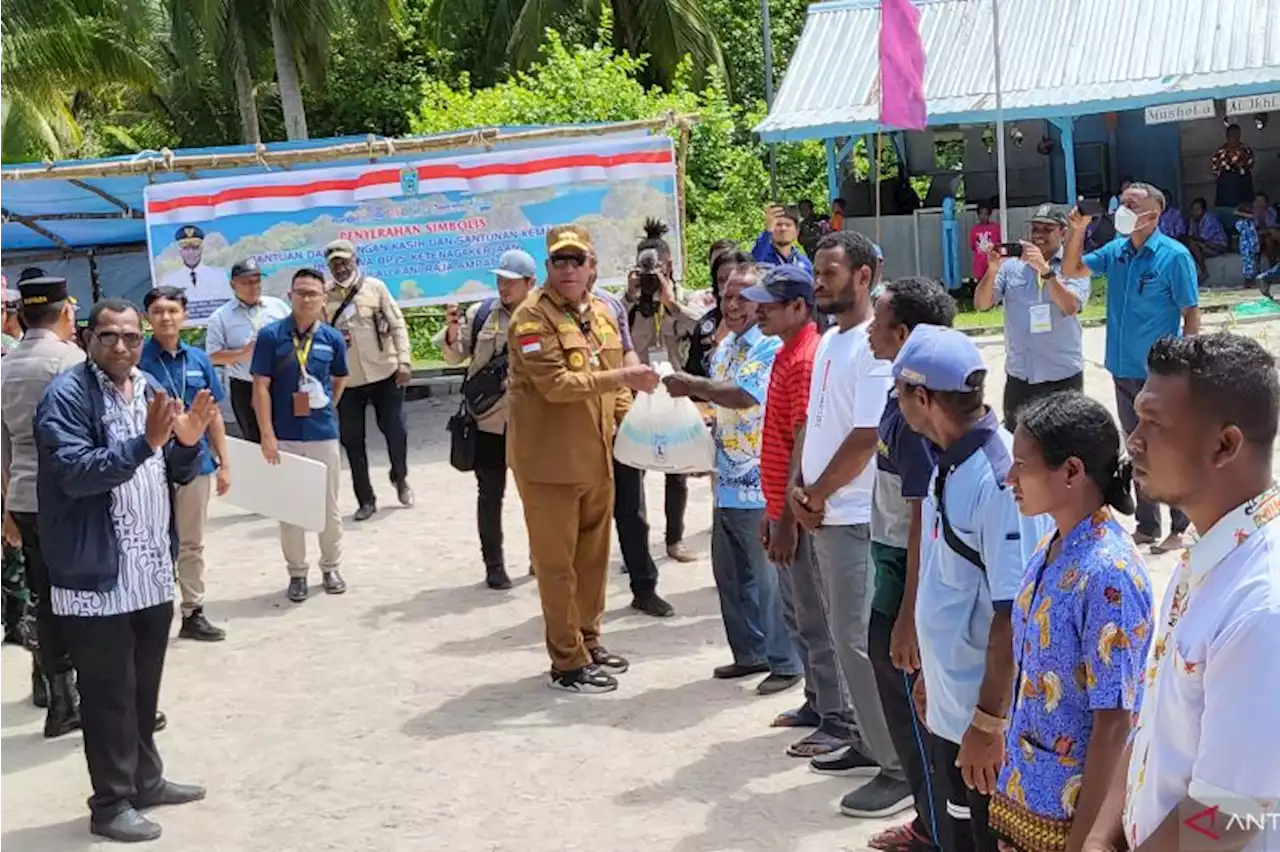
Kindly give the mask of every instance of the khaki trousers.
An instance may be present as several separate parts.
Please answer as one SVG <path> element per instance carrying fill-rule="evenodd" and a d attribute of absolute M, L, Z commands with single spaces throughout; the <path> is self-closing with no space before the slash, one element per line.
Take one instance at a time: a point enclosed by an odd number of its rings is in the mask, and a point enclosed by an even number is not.
<path fill-rule="evenodd" d="M 544 615 L 546 643 L 554 670 L 563 672 L 591 664 L 590 649 L 599 646 L 607 583 L 612 509 L 614 496 L 612 479 L 606 474 L 595 484 L 555 485 L 516 480 L 523 504 L 530 549 Z"/>
<path fill-rule="evenodd" d="M 324 529 L 319 533 L 320 563 L 321 570 L 326 572 L 338 568 L 342 559 L 342 520 L 338 505 L 338 496 L 341 467 L 339 442 L 335 440 L 306 442 L 279 440 L 278 445 L 281 451 L 322 462 L 327 468 L 326 493 L 326 516 Z M 309 570 L 307 559 L 306 532 L 303 528 L 281 522 L 280 529 L 281 546 L 290 577 L 307 577 Z"/>
<path fill-rule="evenodd" d="M 181 599 L 181 612 L 184 618 L 203 607 L 205 587 L 204 582 L 205 567 L 203 538 L 206 523 L 208 507 L 215 475 L 198 475 L 190 484 L 176 486 L 173 504 L 179 545 L 176 570 Z"/>

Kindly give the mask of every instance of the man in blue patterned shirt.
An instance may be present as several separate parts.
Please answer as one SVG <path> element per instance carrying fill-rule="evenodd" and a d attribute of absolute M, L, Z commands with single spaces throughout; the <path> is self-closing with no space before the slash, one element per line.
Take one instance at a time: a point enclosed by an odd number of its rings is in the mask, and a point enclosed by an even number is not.
<path fill-rule="evenodd" d="M 138 812 L 144 808 L 203 799 L 204 788 L 166 781 L 154 738 L 154 720 L 173 610 L 174 568 L 178 545 L 172 501 L 173 486 L 191 482 L 199 471 L 201 438 L 217 411 L 209 391 L 198 393 L 187 411 L 161 388 L 153 388 L 137 366 L 144 340 L 138 310 L 127 301 L 108 299 L 93 306 L 88 327 L 88 361 L 55 377 L 37 408 L 34 428 L 38 453 L 39 525 L 52 590 L 51 607 L 61 623 L 78 677 L 85 751 L 92 785 L 90 832 L 127 843 L 158 838 L 162 828 Z"/>

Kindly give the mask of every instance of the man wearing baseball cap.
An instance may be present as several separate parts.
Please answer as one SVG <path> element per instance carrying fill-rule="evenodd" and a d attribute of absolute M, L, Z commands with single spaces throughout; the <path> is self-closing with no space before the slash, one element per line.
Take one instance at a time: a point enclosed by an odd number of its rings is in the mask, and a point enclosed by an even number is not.
<path fill-rule="evenodd" d="M 1023 571 L 1039 540 L 1053 526 L 1046 516 L 1023 518 L 1004 480 L 1012 463 L 1012 438 L 982 399 L 987 369 L 975 344 L 961 331 L 922 323 L 914 328 L 894 361 L 893 372 L 901 411 L 911 428 L 941 448 L 938 463 L 921 514 L 923 534 L 916 617 L 922 675 L 915 684 L 917 706 L 924 705 L 930 749 L 937 771 L 934 778 L 945 785 L 953 843 L 941 842 L 943 848 L 997 849 L 988 824 L 988 803 L 1004 758 L 1004 733 L 1015 680 L 1011 618 L 1012 603 L 1020 589 Z"/>
<path fill-rule="evenodd" d="M 1090 276 L 1066 277 L 1062 271 L 1063 247 L 1067 225 L 1067 207 L 1044 203 L 1032 215 L 1030 240 L 1021 241 L 1021 257 L 1006 257 L 996 245 L 987 250 L 988 268 L 973 294 L 975 308 L 986 311 L 1003 302 L 1007 376 L 1003 399 L 1004 427 L 1011 432 L 1016 428 L 1017 410 L 1033 400 L 1061 390 L 1084 391 L 1084 361 L 1080 315 L 1090 295 Z"/>
<path fill-rule="evenodd" d="M 789 756 L 810 758 L 842 748 L 852 735 L 852 714 L 844 695 L 825 609 L 824 594 L 815 559 L 812 537 L 799 526 L 788 499 L 792 470 L 798 468 L 800 449 L 797 439 L 806 422 L 812 372 L 820 337 L 813 320 L 813 281 L 808 269 L 786 264 L 769 269 L 760 282 L 743 290 L 740 297 L 756 305 L 758 324 L 764 335 L 780 337 L 783 343 L 775 358 L 767 392 L 761 436 L 760 476 L 766 507 L 766 520 L 761 531 L 767 555 L 779 573 L 784 620 L 801 654 L 805 677 L 805 705 L 777 716 L 773 724 L 779 727 L 816 727 L 815 731 L 789 747 Z"/>
<path fill-rule="evenodd" d="M 338 407 L 341 442 L 347 456 L 358 507 L 352 520 L 365 521 L 376 512 L 377 497 L 370 479 L 366 442 L 366 415 L 368 406 L 374 407 L 376 422 L 386 441 L 390 465 L 390 478 L 402 506 L 412 507 L 415 497 L 407 481 L 407 428 L 403 408 L 406 388 L 411 378 L 412 351 L 403 312 L 384 282 L 362 272 L 354 243 L 341 238 L 326 245 L 324 254 L 329 273 L 324 321 L 338 329 L 347 343 L 350 374 Z"/>
<path fill-rule="evenodd" d="M 614 498 L 612 455 L 614 432 L 630 407 L 632 390 L 653 390 L 659 382 L 655 370 L 645 364 L 626 365 L 619 325 L 611 307 L 590 292 L 596 276 L 596 260 L 590 233 L 578 225 L 552 227 L 547 234 L 546 284 L 514 310 L 509 337 L 510 364 L 507 457 L 521 497 L 545 624 L 546 643 L 551 662 L 550 687 L 576 693 L 603 693 L 618 689 L 616 675 L 629 669 L 628 660 L 603 648 L 601 639 L 609 556 L 610 521 Z"/>
<path fill-rule="evenodd" d="M 530 254 L 520 249 L 510 249 L 502 254 L 494 271 L 499 296 L 471 305 L 462 319 L 457 304 L 446 305 L 447 325 L 432 339 L 447 363 L 454 365 L 469 361 L 463 395 L 476 428 L 474 470 L 478 488 L 477 507 L 477 526 L 488 587 L 497 590 L 510 589 L 512 584 L 505 563 L 502 511 L 507 475 L 506 443 L 507 419 L 507 396 L 505 390 L 508 365 L 507 342 L 512 312 L 523 303 L 537 283 L 536 263 Z"/>
<path fill-rule="evenodd" d="M 231 269 L 231 286 L 236 298 L 227 301 L 210 316 L 206 330 L 205 349 L 214 365 L 223 367 L 227 374 L 231 407 L 242 438 L 260 444 L 261 434 L 253 408 L 253 378 L 249 370 L 256 341 L 261 328 L 290 316 L 291 308 L 284 300 L 263 294 L 261 271 L 255 259 L 250 257 L 236 262 Z"/>
<path fill-rule="evenodd" d="M 191 317 L 198 318 L 208 316 L 220 305 L 232 296 L 228 273 L 225 268 L 211 266 L 205 262 L 203 255 L 205 234 L 198 225 L 183 225 L 177 229 L 174 237 L 182 263 L 178 268 L 169 271 L 157 282 L 157 286 L 178 288 L 185 292 L 191 309 Z"/>

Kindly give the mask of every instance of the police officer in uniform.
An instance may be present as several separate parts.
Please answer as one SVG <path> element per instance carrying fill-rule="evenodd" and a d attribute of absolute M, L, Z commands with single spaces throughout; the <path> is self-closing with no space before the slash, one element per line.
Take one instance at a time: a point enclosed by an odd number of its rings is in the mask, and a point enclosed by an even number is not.
<path fill-rule="evenodd" d="M 572 692 L 598 693 L 614 691 L 618 683 L 611 672 L 625 672 L 629 663 L 600 645 L 609 555 L 609 530 L 613 504 L 612 447 L 615 429 L 630 406 L 631 390 L 652 390 L 657 384 L 657 373 L 647 365 L 624 366 L 619 325 L 608 305 L 589 291 L 595 276 L 596 259 L 590 234 L 579 226 L 559 226 L 548 231 L 547 281 L 512 314 L 509 334 L 510 370 L 507 438 L 508 460 L 521 496 L 544 616 L 547 646 L 552 662 L 550 686 Z"/>

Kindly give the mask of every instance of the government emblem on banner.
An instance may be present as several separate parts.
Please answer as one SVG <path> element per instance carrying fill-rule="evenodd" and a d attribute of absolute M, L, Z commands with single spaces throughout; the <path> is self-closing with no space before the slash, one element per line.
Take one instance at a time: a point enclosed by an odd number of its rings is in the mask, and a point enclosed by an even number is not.
<path fill-rule="evenodd" d="M 401 194 L 405 196 L 414 196 L 418 193 L 419 185 L 419 180 L 417 170 L 412 167 L 403 167 L 400 172 L 400 180 Z"/>

